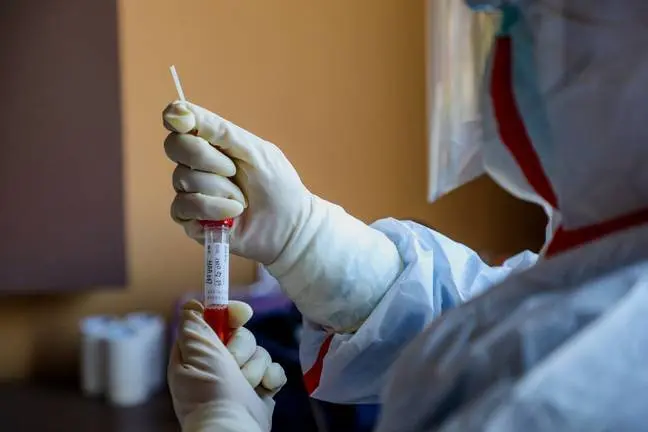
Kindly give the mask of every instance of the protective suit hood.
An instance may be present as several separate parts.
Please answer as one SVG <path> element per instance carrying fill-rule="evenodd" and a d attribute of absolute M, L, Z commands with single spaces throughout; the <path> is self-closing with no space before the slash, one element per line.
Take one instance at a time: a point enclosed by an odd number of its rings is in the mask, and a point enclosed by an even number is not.
<path fill-rule="evenodd" d="M 598 237 L 613 228 L 648 222 L 648 152 L 648 133 L 645 104 L 648 99 L 648 56 L 643 54 L 648 43 L 648 2 L 641 0 L 594 1 L 590 0 L 516 0 L 504 1 L 466 0 L 475 9 L 498 7 L 502 13 L 502 27 L 494 47 L 487 70 L 482 108 L 484 113 L 484 164 L 489 175 L 502 186 L 518 197 L 542 205 L 551 217 L 548 239 L 554 234 L 567 233 L 578 239 L 553 239 L 561 243 L 584 243 L 587 232 Z"/>

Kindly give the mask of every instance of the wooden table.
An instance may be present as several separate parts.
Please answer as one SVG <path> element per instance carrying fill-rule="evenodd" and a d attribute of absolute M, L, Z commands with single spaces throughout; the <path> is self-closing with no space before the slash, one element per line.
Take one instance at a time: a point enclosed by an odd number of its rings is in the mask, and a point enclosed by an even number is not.
<path fill-rule="evenodd" d="M 0 430 L 4 432 L 114 432 L 178 432 L 180 429 L 174 414 L 168 393 L 164 392 L 143 405 L 130 408 L 114 408 L 101 399 L 92 399 L 83 397 L 78 389 L 68 387 L 27 384 L 1 384 L 0 389 Z"/>

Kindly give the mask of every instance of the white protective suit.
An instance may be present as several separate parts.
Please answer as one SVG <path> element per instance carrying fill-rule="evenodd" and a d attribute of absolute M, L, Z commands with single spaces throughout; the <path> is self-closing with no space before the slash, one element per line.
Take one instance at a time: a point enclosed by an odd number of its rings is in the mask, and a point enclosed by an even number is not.
<path fill-rule="evenodd" d="M 642 49 L 648 41 L 648 3 L 640 0 L 599 1 L 583 0 L 517 0 L 493 2 L 474 0 L 471 5 L 479 7 L 491 2 L 502 8 L 504 21 L 487 76 L 485 162 L 489 174 L 517 196 L 542 204 L 552 215 L 550 238 L 543 256 L 534 268 L 513 276 L 480 297 L 442 316 L 412 341 L 393 366 L 382 400 L 383 410 L 378 431 L 526 431 L 646 431 L 648 400 L 648 333 L 648 251 L 648 129 L 644 128 L 648 93 L 648 57 Z"/>
<path fill-rule="evenodd" d="M 515 196 L 541 204 L 551 217 L 543 259 L 535 265 L 536 256 L 526 252 L 493 269 L 484 264 L 473 251 L 417 224 L 389 219 L 376 222 L 369 229 L 339 208 L 310 194 L 277 148 L 195 105 L 169 107 L 164 120 L 180 133 L 166 142 L 168 156 L 181 165 L 173 181 L 179 195 L 171 212 L 193 238 L 201 239 L 196 219 L 236 216 L 248 205 L 232 237 L 234 251 L 264 263 L 304 314 L 306 322 L 301 352 L 306 384 L 314 397 L 337 403 L 383 403 L 378 431 L 481 430 L 492 431 L 643 430 L 648 402 L 648 338 L 641 329 L 648 328 L 648 149 L 648 129 L 643 127 L 648 89 L 648 56 L 641 54 L 647 41 L 648 5 L 644 0 L 593 1 L 589 0 L 471 0 L 472 7 L 501 6 L 504 22 L 486 73 L 484 100 L 484 163 L 489 174 Z M 183 134 L 195 126 L 204 142 Z M 460 307 L 456 307 L 494 286 L 492 290 Z M 223 154 L 236 161 L 226 164 Z M 281 221 L 274 227 L 270 215 Z"/>

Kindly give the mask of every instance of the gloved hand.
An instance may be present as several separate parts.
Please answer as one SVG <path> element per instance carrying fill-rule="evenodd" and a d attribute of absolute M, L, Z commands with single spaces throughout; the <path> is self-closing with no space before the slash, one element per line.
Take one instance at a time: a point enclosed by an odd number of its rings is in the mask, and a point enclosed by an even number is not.
<path fill-rule="evenodd" d="M 313 322 L 340 332 L 353 330 L 368 317 L 403 268 L 396 246 L 383 234 L 346 213 L 342 208 L 317 197 L 304 186 L 292 165 L 275 145 L 257 137 L 213 113 L 192 103 L 174 102 L 165 109 L 163 116 L 165 126 L 172 132 L 164 142 L 167 156 L 178 164 L 173 176 L 173 185 L 177 193 L 171 211 L 173 219 L 183 225 L 189 236 L 202 242 L 203 230 L 197 220 L 216 220 L 237 216 L 231 235 L 231 251 L 236 254 L 263 263 L 303 314 Z M 197 131 L 194 137 L 189 131 Z"/>
<path fill-rule="evenodd" d="M 168 369 L 168 380 L 175 411 L 184 432 L 215 430 L 226 432 L 248 431 L 253 432 L 270 432 L 274 402 L 272 398 L 286 382 L 286 376 L 282 367 L 276 363 L 272 363 L 268 352 L 256 345 L 256 340 L 250 331 L 242 327 L 252 316 L 252 309 L 246 303 L 231 301 L 229 307 L 230 327 L 235 329 L 226 348 L 203 319 L 203 307 L 198 301 L 190 301 L 184 306 L 176 343 L 173 348 Z"/>

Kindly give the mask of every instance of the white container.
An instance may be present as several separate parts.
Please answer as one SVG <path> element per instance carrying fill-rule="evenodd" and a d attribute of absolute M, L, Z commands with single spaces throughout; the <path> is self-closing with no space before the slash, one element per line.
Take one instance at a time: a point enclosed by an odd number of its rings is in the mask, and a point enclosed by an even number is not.
<path fill-rule="evenodd" d="M 145 353 L 146 371 L 148 376 L 147 380 L 149 388 L 149 394 L 155 394 L 163 388 L 165 382 L 166 368 L 168 359 L 166 347 L 165 326 L 165 321 L 161 316 L 144 312 L 140 312 L 127 315 L 125 320 L 128 325 L 135 330 L 142 333 L 145 347 Z"/>
<path fill-rule="evenodd" d="M 106 389 L 106 368 L 105 335 L 111 325 L 115 323 L 115 318 L 110 316 L 90 316 L 81 320 L 80 325 L 81 340 L 80 359 L 80 375 L 81 387 L 83 394 L 90 397 L 94 397 L 103 395 Z"/>
<path fill-rule="evenodd" d="M 106 395 L 109 402 L 113 405 L 121 407 L 135 406 L 146 402 L 149 398 L 149 374 L 147 370 L 147 335 L 143 332 L 135 329 L 123 322 L 120 326 L 111 328 L 111 330 L 106 336 L 107 370 L 107 384 Z"/>

